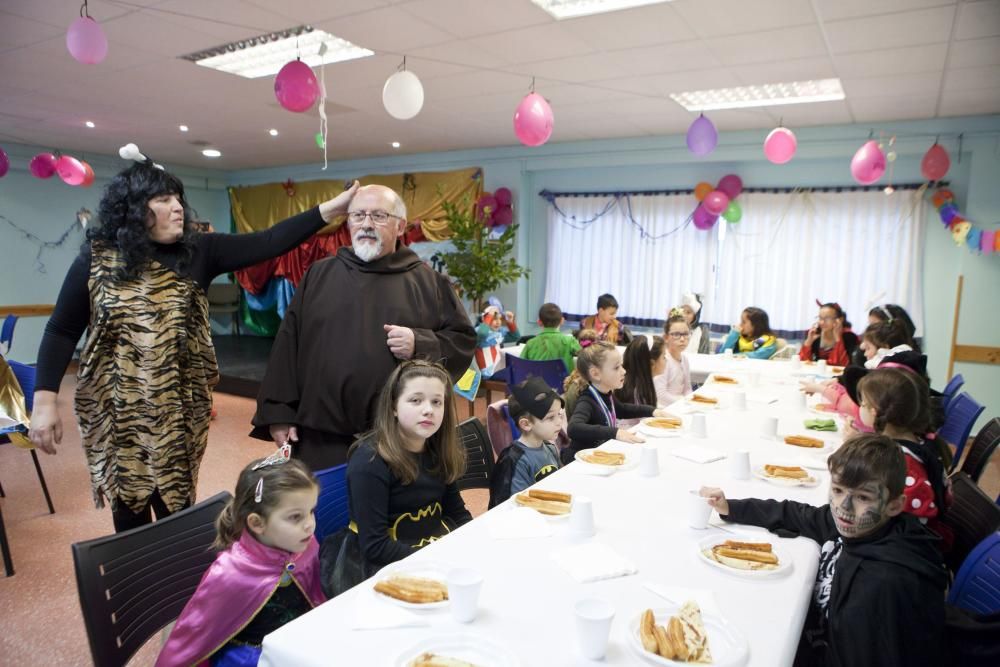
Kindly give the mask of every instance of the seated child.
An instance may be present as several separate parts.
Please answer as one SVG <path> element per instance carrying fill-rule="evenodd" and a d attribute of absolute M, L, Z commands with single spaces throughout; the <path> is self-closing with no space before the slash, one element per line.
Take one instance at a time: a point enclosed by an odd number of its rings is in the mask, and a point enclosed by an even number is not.
<path fill-rule="evenodd" d="M 565 321 L 561 309 L 555 303 L 545 303 L 540 308 L 538 314 L 538 322 L 544 329 L 525 344 L 520 356 L 525 359 L 539 361 L 561 359 L 566 366 L 567 373 L 571 372 L 575 366 L 574 357 L 580 350 L 580 342 L 571 335 L 561 333 L 559 329 Z"/>
<path fill-rule="evenodd" d="M 565 406 L 565 415 L 571 415 L 578 397 L 580 387 L 585 385 L 586 383 L 579 374 L 574 360 L 573 367 L 569 376 L 564 380 L 563 389 L 563 398 Z M 581 350 L 589 346 L 598 340 L 597 332 L 592 329 L 580 329 L 577 334 L 577 339 L 581 347 Z"/>
<path fill-rule="evenodd" d="M 777 351 L 777 345 L 776 338 L 770 328 L 768 315 L 764 310 L 754 307 L 748 307 L 742 311 L 739 325 L 733 328 L 721 346 L 720 351 L 731 350 L 738 355 L 743 355 L 751 358 L 768 359 Z"/>
<path fill-rule="evenodd" d="M 477 344 L 475 355 L 477 365 L 485 377 L 492 376 L 496 371 L 496 367 L 503 354 L 501 350 L 503 343 L 517 343 L 519 336 L 513 312 L 509 311 L 501 315 L 500 309 L 492 305 L 486 308 L 482 315 L 482 321 L 476 326 Z"/>
<path fill-rule="evenodd" d="M 187 666 L 201 664 L 223 667 L 257 664 L 264 636 L 327 600 L 321 587 L 314 514 L 319 488 L 311 472 L 299 461 L 290 459 L 290 446 L 286 445 L 269 457 L 252 462 L 240 474 L 233 497 L 218 517 L 215 547 L 221 550 L 201 580 L 195 593 L 185 606 L 156 662 L 157 667 Z"/>
<path fill-rule="evenodd" d="M 465 452 L 458 439 L 451 379 L 442 365 L 411 359 L 400 363 L 390 376 L 379 397 L 372 431 L 364 435 L 351 446 L 346 477 L 351 524 L 348 528 L 326 538 L 322 548 L 323 583 L 328 595 L 336 594 L 374 574 L 385 565 L 402 559 L 472 519 L 455 483 L 465 473 Z"/>
<path fill-rule="evenodd" d="M 567 430 L 571 444 L 561 452 L 562 463 L 567 464 L 573 461 L 577 452 L 581 450 L 596 447 L 608 440 L 617 439 L 625 442 L 638 443 L 646 441 L 642 436 L 619 427 L 618 421 L 619 417 L 627 419 L 653 416 L 664 417 L 667 413 L 650 405 L 623 403 L 613 396 L 613 391 L 622 387 L 626 375 L 621 356 L 614 346 L 606 342 L 595 342 L 581 351 L 577 358 L 577 369 L 579 373 L 577 380 L 579 394 Z"/>
<path fill-rule="evenodd" d="M 693 390 L 688 359 L 684 353 L 689 348 L 688 341 L 690 331 L 686 316 L 675 309 L 671 314 L 665 325 L 666 354 L 663 372 L 654 376 L 653 380 L 656 392 L 657 406 L 666 407 L 690 394 Z"/>
<path fill-rule="evenodd" d="M 616 317 L 619 306 L 614 296 L 610 294 L 604 294 L 599 297 L 597 303 L 597 314 L 583 318 L 580 327 L 581 331 L 585 329 L 593 329 L 597 332 L 599 340 L 607 342 L 613 345 L 626 345 L 632 340 L 633 336 L 626 326 L 618 321 Z"/>
<path fill-rule="evenodd" d="M 557 470 L 560 466 L 559 454 L 554 442 L 563 426 L 563 399 L 540 378 L 532 376 L 512 388 L 508 404 L 509 413 L 521 432 L 520 438 L 512 443 L 501 452 L 495 466 L 491 482 L 489 508 L 494 507 Z"/>
<path fill-rule="evenodd" d="M 859 343 L 858 338 L 851 330 L 851 324 L 846 318 L 846 313 L 838 303 L 821 303 L 816 324 L 808 332 L 799 353 L 800 360 L 813 361 L 825 360 L 831 365 L 846 366 L 851 363 L 851 358 Z"/>
<path fill-rule="evenodd" d="M 684 351 L 690 353 L 711 354 L 710 330 L 708 325 L 700 321 L 702 304 L 699 294 L 688 292 L 683 295 L 679 309 L 690 329 L 690 338 Z M 668 317 L 673 316 L 678 308 L 670 310 Z"/>
<path fill-rule="evenodd" d="M 817 577 L 794 663 L 798 666 L 861 667 L 927 667 L 943 665 L 944 597 L 949 577 L 935 544 L 937 540 L 914 516 L 904 513 L 906 464 L 899 446 L 888 437 L 861 434 L 846 443 L 827 460 L 831 477 L 828 506 L 814 507 L 800 502 L 751 499 L 728 501 L 721 489 L 701 488 L 701 493 L 725 521 L 761 526 L 783 537 L 803 536 L 821 545 Z"/>
<path fill-rule="evenodd" d="M 651 345 L 646 335 L 637 335 L 626 348 L 623 355 L 623 366 L 625 370 L 625 379 L 622 387 L 613 391 L 615 396 L 620 402 L 656 406 L 657 402 L 656 390 L 654 384 L 654 374 L 663 370 L 664 343 L 662 337 L 656 336 Z M 637 424 L 640 419 L 621 419 L 617 425 L 621 428 L 627 428 Z"/>

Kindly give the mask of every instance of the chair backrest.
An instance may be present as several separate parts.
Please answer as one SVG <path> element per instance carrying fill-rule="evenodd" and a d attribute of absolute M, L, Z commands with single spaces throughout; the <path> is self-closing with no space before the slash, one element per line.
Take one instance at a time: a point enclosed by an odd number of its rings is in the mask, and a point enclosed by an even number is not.
<path fill-rule="evenodd" d="M 508 371 L 508 386 L 512 387 L 532 376 L 540 377 L 557 392 L 561 393 L 563 382 L 567 375 L 565 363 L 560 359 L 555 360 L 537 361 L 526 360 L 516 356 L 508 354 L 505 358 Z"/>
<path fill-rule="evenodd" d="M 1000 529 L 1000 507 L 976 485 L 969 476 L 962 472 L 958 472 L 951 476 L 953 501 L 941 520 L 950 527 L 955 535 L 952 550 L 945 558 L 948 565 L 954 572 L 958 569 L 969 553 L 986 537 Z"/>
<path fill-rule="evenodd" d="M 159 521 L 117 534 L 73 544 L 72 549 L 80 602 L 94 664 L 104 667 L 117 667 L 125 664 L 146 641 L 178 617 L 216 556 L 211 547 L 216 535 L 215 520 L 232 496 L 224 492 Z"/>
<path fill-rule="evenodd" d="M 6 355 L 10 350 L 12 346 L 14 329 L 18 318 L 16 315 L 10 314 L 6 316 L 0 329 L 0 351 Z"/>
<path fill-rule="evenodd" d="M 971 477 L 972 481 L 978 481 L 993 454 L 1000 443 L 1000 417 L 994 417 L 978 432 L 960 469 Z"/>
<path fill-rule="evenodd" d="M 485 427 L 478 418 L 473 417 L 462 422 L 458 427 L 460 441 L 466 452 L 466 472 L 457 482 L 460 489 L 482 488 L 489 489 L 495 460 L 493 452 Z"/>
<path fill-rule="evenodd" d="M 214 283 L 209 285 L 207 296 L 208 301 L 211 306 L 234 306 L 238 307 L 240 304 L 240 285 L 232 283 Z"/>
<path fill-rule="evenodd" d="M 499 457 L 500 453 L 512 442 L 514 438 L 506 409 L 507 399 L 503 399 L 487 405 L 486 426 L 489 440 L 495 456 Z"/>
<path fill-rule="evenodd" d="M 984 406 L 975 401 L 971 396 L 964 392 L 955 397 L 950 401 L 947 409 L 944 423 L 939 430 L 937 435 L 956 448 L 953 460 L 953 465 L 959 461 L 974 424 L 984 410 Z"/>
<path fill-rule="evenodd" d="M 25 400 L 25 407 L 30 414 L 33 407 L 33 398 L 36 376 L 36 367 L 9 359 L 7 362 L 15 376 L 22 390 Z"/>
<path fill-rule="evenodd" d="M 942 391 L 942 399 L 941 404 L 943 409 L 947 409 L 948 405 L 964 384 L 964 377 L 960 373 L 953 376 Z"/>
<path fill-rule="evenodd" d="M 315 512 L 316 522 L 315 534 L 317 541 L 321 544 L 326 536 L 334 533 L 349 524 L 348 496 L 346 481 L 347 464 L 342 464 L 314 473 L 320 485 L 320 491 Z"/>
<path fill-rule="evenodd" d="M 503 415 L 506 420 L 511 431 L 511 440 L 520 438 L 521 432 L 516 422 L 510 414 L 509 403 L 505 402 L 501 409 Z"/>
<path fill-rule="evenodd" d="M 1000 612 L 1000 532 L 994 532 L 981 541 L 966 558 L 956 575 L 954 583 L 949 592 L 948 603 L 974 613 L 984 615 Z"/>

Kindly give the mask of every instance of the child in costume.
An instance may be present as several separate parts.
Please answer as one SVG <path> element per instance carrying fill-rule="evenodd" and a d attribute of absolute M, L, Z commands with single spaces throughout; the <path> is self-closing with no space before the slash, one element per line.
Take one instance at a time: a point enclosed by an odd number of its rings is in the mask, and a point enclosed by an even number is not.
<path fill-rule="evenodd" d="M 553 303 L 545 303 L 540 308 L 538 314 L 538 322 L 544 329 L 529 340 L 525 345 L 521 353 L 523 359 L 539 361 L 561 359 L 566 366 L 567 373 L 572 372 L 575 364 L 574 358 L 581 348 L 580 342 L 571 335 L 562 333 L 560 329 L 565 320 L 559 306 Z"/>
<path fill-rule="evenodd" d="M 285 445 L 270 457 L 252 462 L 240 474 L 233 499 L 224 508 L 217 521 L 216 547 L 222 549 L 203 577 L 196 591 L 183 610 L 156 662 L 156 667 L 244 667 L 258 664 L 263 637 L 327 600 L 321 589 L 314 514 L 319 488 L 311 472 L 299 461 L 290 459 L 290 445 Z"/>
<path fill-rule="evenodd" d="M 685 351 L 692 354 L 696 353 L 711 354 L 711 344 L 709 326 L 701 322 L 702 303 L 699 295 L 691 292 L 683 294 L 679 309 L 690 329 L 690 337 Z M 675 308 L 667 316 L 673 317 Z"/>
<path fill-rule="evenodd" d="M 769 359 L 777 350 L 777 340 L 770 328 L 768 315 L 765 310 L 755 307 L 748 307 L 742 310 L 740 324 L 733 328 L 721 346 L 720 351 L 731 350 L 736 354 L 752 358 Z"/>
<path fill-rule="evenodd" d="M 593 329 L 597 332 L 599 340 L 607 342 L 613 345 L 626 345 L 632 341 L 633 335 L 623 323 L 619 322 L 616 318 L 619 307 L 618 302 L 612 294 L 603 294 L 597 300 L 597 314 L 583 318 L 579 330 Z"/>
<path fill-rule="evenodd" d="M 830 365 L 845 366 L 851 363 L 852 357 L 859 344 L 858 336 L 853 333 L 845 311 L 836 302 L 822 303 L 817 300 L 817 304 L 820 306 L 816 324 L 808 332 L 799 353 L 800 359 L 804 361 L 827 361 Z"/>
<path fill-rule="evenodd" d="M 518 330 L 513 312 L 509 311 L 502 314 L 499 307 L 490 304 L 482 314 L 482 321 L 475 329 L 477 337 L 477 347 L 475 351 L 475 357 L 477 365 L 485 377 L 492 376 L 496 371 L 496 367 L 503 355 L 501 348 L 504 343 L 516 343 L 519 338 Z"/>

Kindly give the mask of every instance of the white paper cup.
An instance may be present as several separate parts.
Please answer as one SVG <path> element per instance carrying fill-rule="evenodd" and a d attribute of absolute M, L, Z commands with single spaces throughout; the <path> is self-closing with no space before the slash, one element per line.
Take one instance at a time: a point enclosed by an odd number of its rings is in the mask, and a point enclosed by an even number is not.
<path fill-rule="evenodd" d="M 825 372 L 827 369 L 827 361 L 825 360 L 818 360 L 816 366 L 817 364 L 817 369 L 821 372 Z"/>
<path fill-rule="evenodd" d="M 691 420 L 691 427 L 693 435 L 698 438 L 707 438 L 707 420 L 705 414 L 701 413 L 693 413 Z"/>
<path fill-rule="evenodd" d="M 654 477 L 659 475 L 658 447 L 654 445 L 642 445 L 639 467 L 639 474 L 646 477 Z"/>
<path fill-rule="evenodd" d="M 726 349 L 723 354 L 726 359 L 730 359 L 732 358 L 734 353 L 732 349 Z"/>
<path fill-rule="evenodd" d="M 801 360 L 798 356 L 794 356 L 790 358 L 791 368 L 795 369 L 799 369 L 801 366 Z"/>
<path fill-rule="evenodd" d="M 777 438 L 778 423 L 779 421 L 777 417 L 765 417 L 762 423 L 761 433 L 763 437 L 771 439 Z"/>
<path fill-rule="evenodd" d="M 729 455 L 729 461 L 730 473 L 733 478 L 739 480 L 746 480 L 750 478 L 750 459 L 749 452 L 744 450 L 738 450 Z"/>
<path fill-rule="evenodd" d="M 751 387 L 756 387 L 760 386 L 761 381 L 761 377 L 759 373 L 754 372 L 754 373 L 749 374 L 749 383 Z"/>
<path fill-rule="evenodd" d="M 450 571 L 447 577 L 447 581 L 450 611 L 455 620 L 462 623 L 469 623 L 475 619 L 478 609 L 478 600 L 484 576 L 477 570 L 466 568 L 457 568 Z"/>
<path fill-rule="evenodd" d="M 687 517 L 688 525 L 692 528 L 700 530 L 706 529 L 712 512 L 712 508 L 708 503 L 708 499 L 700 495 L 698 490 L 693 490 L 688 493 L 687 504 Z"/>
<path fill-rule="evenodd" d="M 747 399 L 746 392 L 742 391 L 738 391 L 733 394 L 733 407 L 738 410 L 746 410 L 747 406 Z"/>
<path fill-rule="evenodd" d="M 806 393 L 800 391 L 797 395 L 795 403 L 796 407 L 802 409 L 806 409 L 808 406 Z"/>
<path fill-rule="evenodd" d="M 588 497 L 576 495 L 573 499 L 568 528 L 571 535 L 577 538 L 586 538 L 594 535 L 595 531 L 592 500 Z"/>
<path fill-rule="evenodd" d="M 581 599 L 574 606 L 574 613 L 576 621 L 578 645 L 579 652 L 584 658 L 592 660 L 601 660 L 607 652 L 608 640 L 615 613 L 615 608 L 611 603 L 598 599 Z"/>

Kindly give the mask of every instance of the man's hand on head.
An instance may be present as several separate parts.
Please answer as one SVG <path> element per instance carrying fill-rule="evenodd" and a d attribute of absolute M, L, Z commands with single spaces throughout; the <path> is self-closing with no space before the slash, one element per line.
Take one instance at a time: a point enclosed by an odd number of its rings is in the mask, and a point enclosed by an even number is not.
<path fill-rule="evenodd" d="M 386 324 L 383 328 L 387 335 L 387 345 L 394 356 L 399 359 L 404 360 L 412 358 L 415 350 L 415 337 L 412 329 L 405 327 L 390 324 Z"/>

